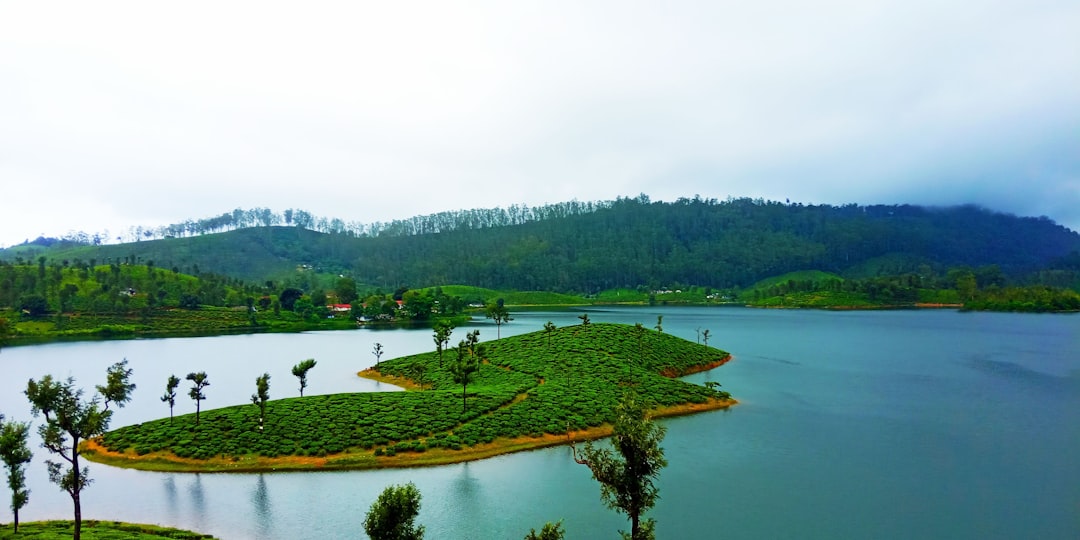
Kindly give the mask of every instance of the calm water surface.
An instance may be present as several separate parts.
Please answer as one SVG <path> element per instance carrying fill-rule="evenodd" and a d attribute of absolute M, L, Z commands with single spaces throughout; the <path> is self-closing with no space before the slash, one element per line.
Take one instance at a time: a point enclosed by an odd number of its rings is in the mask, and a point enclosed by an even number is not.
<path fill-rule="evenodd" d="M 732 351 L 736 360 L 716 370 L 687 378 L 692 382 L 719 381 L 742 402 L 732 410 L 664 420 L 669 430 L 664 445 L 669 464 L 660 477 L 661 500 L 650 515 L 657 519 L 659 538 L 961 538 L 1080 538 L 1080 316 L 967 313 L 944 311 L 836 312 L 660 307 L 588 309 L 591 321 L 653 324 L 662 313 L 664 331 L 695 341 L 697 328 L 711 331 L 710 344 Z M 253 474 L 177 474 L 138 472 L 91 464 L 93 483 L 84 494 L 85 517 L 146 522 L 199 530 L 229 540 L 358 537 L 364 512 L 384 486 L 413 481 L 424 495 L 420 519 L 431 538 L 520 538 L 546 521 L 563 520 L 570 538 L 614 538 L 627 521 L 604 507 L 586 468 L 573 464 L 566 448 L 552 448 L 464 464 L 423 469 L 321 473 Z M 0 411 L 12 419 L 31 420 L 23 391 L 28 378 L 73 376 L 86 390 L 103 382 L 105 367 L 127 357 L 138 385 L 133 402 L 114 416 L 113 427 L 159 418 L 169 411 L 159 399 L 168 375 L 204 370 L 210 375 L 207 408 L 246 403 L 258 374 L 271 373 L 271 397 L 295 396 L 298 388 L 289 368 L 303 358 L 317 358 L 306 394 L 398 389 L 356 377 L 355 372 L 374 363 L 373 343 L 383 343 L 386 358 L 434 349 L 430 329 L 353 331 L 55 344 L 4 349 L 0 354 Z M 21 519 L 70 519 L 71 500 L 46 480 L 44 456 L 35 439 L 35 460 L 28 472 L 32 498 Z M 508 335 L 540 330 L 548 319 L 561 326 L 578 323 L 579 311 L 523 312 L 501 330 Z M 177 401 L 177 413 L 192 412 L 184 383 Z M 494 339 L 495 326 L 477 320 L 482 339 Z M 10 522 L 12 514 L 4 503 L 0 521 Z"/>

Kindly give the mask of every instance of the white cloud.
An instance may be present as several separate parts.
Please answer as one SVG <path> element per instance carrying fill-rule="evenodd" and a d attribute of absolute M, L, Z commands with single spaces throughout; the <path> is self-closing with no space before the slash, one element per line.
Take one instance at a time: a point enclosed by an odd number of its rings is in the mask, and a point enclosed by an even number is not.
<path fill-rule="evenodd" d="M 1080 229 L 1076 183 L 1080 173 L 1080 64 L 1074 60 L 1080 47 L 1080 7 L 1073 2 L 755 2 L 687 2 L 664 5 L 629 2 L 493 2 L 485 4 L 334 2 L 295 4 L 226 1 L 171 4 L 120 2 L 56 6 L 8 2 L 0 13 L 0 245 L 79 228 L 89 231 L 210 216 L 238 207 L 298 207 L 351 221 L 384 220 L 451 209 L 594 199 L 646 193 L 656 198 L 749 196 L 831 203 L 984 203 L 1006 211 L 1046 215 Z M 43 217 L 41 205 L 62 210 L 62 219 Z"/>

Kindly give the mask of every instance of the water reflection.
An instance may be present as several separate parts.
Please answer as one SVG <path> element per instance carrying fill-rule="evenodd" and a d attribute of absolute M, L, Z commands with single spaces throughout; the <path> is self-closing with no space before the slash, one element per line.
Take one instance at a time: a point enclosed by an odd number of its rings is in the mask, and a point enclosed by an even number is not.
<path fill-rule="evenodd" d="M 258 474 L 256 478 L 256 484 L 251 496 L 256 520 L 258 538 L 269 538 L 274 528 L 272 521 L 273 514 L 265 478 L 263 474 Z"/>
<path fill-rule="evenodd" d="M 452 488 L 450 491 L 456 499 L 455 503 L 465 523 L 482 523 L 485 518 L 485 511 L 489 510 L 483 501 L 483 487 L 481 481 L 475 477 L 472 470 L 471 463 L 467 462 L 461 465 L 459 473 L 451 484 Z"/>
<path fill-rule="evenodd" d="M 196 529 L 205 528 L 206 510 L 205 494 L 202 482 L 201 474 L 195 473 L 191 482 L 188 487 L 189 495 L 192 503 L 193 513 L 193 522 L 197 525 Z"/>
<path fill-rule="evenodd" d="M 172 474 L 167 474 L 164 479 L 163 484 L 169 517 L 173 521 L 177 521 L 177 510 L 178 504 L 176 487 L 174 477 Z"/>

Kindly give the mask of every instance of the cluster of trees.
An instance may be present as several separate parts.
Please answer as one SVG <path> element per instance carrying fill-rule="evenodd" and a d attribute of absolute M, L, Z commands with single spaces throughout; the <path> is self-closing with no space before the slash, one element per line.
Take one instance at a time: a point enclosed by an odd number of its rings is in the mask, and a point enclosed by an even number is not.
<path fill-rule="evenodd" d="M 103 435 L 108 429 L 112 415 L 111 406 L 122 407 L 130 401 L 136 385 L 130 381 L 133 373 L 126 359 L 111 365 L 106 372 L 106 383 L 95 387 L 96 395 L 85 400 L 83 389 L 76 386 L 75 379 L 57 380 L 50 375 L 29 381 L 25 393 L 30 403 L 33 416 L 43 416 L 45 421 L 38 429 L 43 448 L 61 461 L 46 461 L 50 481 L 56 484 L 72 498 L 74 510 L 73 538 L 80 539 L 82 522 L 81 499 L 83 490 L 91 483 L 88 468 L 79 464 L 83 451 L 79 446 L 81 442 Z M 12 494 L 11 505 L 14 515 L 14 530 L 18 532 L 18 512 L 30 501 L 25 482 L 25 465 L 31 461 L 32 454 L 28 446 L 29 424 L 6 420 L 0 413 L 0 459 L 8 471 L 7 482 Z M 196 403 L 196 424 L 199 418 L 201 401 L 206 399 L 205 388 L 211 384 L 206 372 L 192 372 L 185 377 L 192 383 L 188 396 Z M 256 377 L 256 392 L 252 397 L 252 403 L 260 409 L 260 427 L 265 419 L 266 404 L 269 399 L 269 373 Z M 315 359 L 307 359 L 294 366 L 292 372 L 299 379 L 301 397 L 307 384 L 307 374 L 316 364 Z M 177 389 L 181 381 L 174 375 L 170 375 L 162 401 L 168 404 L 172 419 Z"/>
<path fill-rule="evenodd" d="M 197 219 L 188 219 L 178 223 L 155 226 L 132 226 L 112 236 L 108 230 L 99 232 L 71 231 L 59 238 L 42 237 L 23 243 L 47 247 L 59 243 L 82 245 L 100 245 L 112 242 L 135 242 L 159 239 L 189 237 L 255 227 L 285 226 L 324 233 L 353 237 L 402 236 L 437 233 L 456 230 L 500 227 L 588 213 L 610 205 L 611 201 L 581 202 L 575 200 L 536 207 L 515 204 L 505 208 L 457 210 L 384 222 L 365 223 L 318 216 L 304 210 L 290 208 L 280 212 L 262 207 L 247 209 L 238 208 L 212 217 Z"/>
<path fill-rule="evenodd" d="M 601 498 L 608 507 L 627 516 L 631 523 L 630 531 L 619 531 L 624 540 L 655 540 L 655 520 L 643 516 L 659 500 L 659 490 L 655 483 L 660 471 L 667 464 L 661 444 L 666 430 L 647 417 L 648 406 L 634 392 L 627 392 L 623 397 L 618 407 L 609 448 L 599 447 L 589 440 L 579 455 L 573 441 L 569 441 L 574 461 L 587 467 L 601 487 Z M 365 531 L 372 540 L 418 540 L 423 538 L 425 528 L 416 523 L 421 503 L 421 494 L 414 484 L 388 486 L 372 504 L 363 521 Z M 539 534 L 534 528 L 525 536 L 524 540 L 561 540 L 566 536 L 561 521 L 544 523 Z"/>
<path fill-rule="evenodd" d="M 258 287 L 249 286 L 236 279 L 213 274 L 203 274 L 198 277 L 179 273 L 177 269 L 157 268 L 153 261 L 137 262 L 131 260 L 98 262 L 94 259 L 50 260 L 41 255 L 35 263 L 18 258 L 12 263 L 0 261 L 0 308 L 17 309 L 32 317 L 41 316 L 49 312 L 122 313 L 172 307 L 195 308 L 202 304 L 217 305 L 242 305 L 245 299 L 257 293 Z"/>
<path fill-rule="evenodd" d="M 101 435 L 107 431 L 113 412 L 109 406 L 123 407 L 130 399 L 135 386 L 130 380 L 132 372 L 125 360 L 108 367 L 106 374 L 106 383 L 96 387 L 96 394 L 89 399 L 84 399 L 84 391 L 75 385 L 74 379 L 58 380 L 47 374 L 38 380 L 30 379 L 25 393 L 30 403 L 33 416 L 44 416 L 45 423 L 37 427 L 43 446 L 56 460 L 50 459 L 46 461 L 49 479 L 70 495 L 73 502 L 74 512 L 73 539 L 80 539 L 82 522 L 81 501 L 82 491 L 91 483 L 87 467 L 80 465 L 80 443 Z M 8 471 L 8 484 L 12 492 L 12 508 L 15 519 L 15 532 L 18 533 L 18 511 L 29 502 L 29 492 L 26 488 L 24 467 L 32 458 L 28 445 L 29 424 L 5 421 L 0 414 L 0 457 Z"/>
<path fill-rule="evenodd" d="M 976 268 L 955 267 L 942 274 L 935 273 L 926 264 L 919 271 L 887 276 L 877 276 L 860 279 L 844 279 L 836 275 L 819 272 L 801 272 L 777 279 L 765 281 L 750 289 L 741 292 L 740 298 L 753 304 L 789 303 L 796 306 L 806 301 L 809 295 L 825 295 L 812 301 L 826 301 L 832 304 L 911 305 L 918 303 L 962 304 L 965 309 L 1007 311 L 1075 311 L 1080 309 L 1080 294 L 1071 289 L 1039 285 L 1019 286 L 1007 286 L 1008 280 L 997 265 L 988 265 Z"/>
<path fill-rule="evenodd" d="M 697 199 L 653 204 L 644 199 L 623 199 L 589 214 L 483 230 L 460 230 L 445 234 L 361 239 L 353 265 L 354 274 L 364 279 L 391 278 L 412 283 L 464 283 L 498 289 L 573 291 L 586 293 L 644 284 L 654 290 L 671 283 L 707 284 L 721 288 L 743 288 L 766 277 L 806 268 L 842 273 L 893 254 L 903 254 L 902 265 L 889 273 L 911 271 L 928 262 L 939 270 L 952 266 L 998 264 L 1005 273 L 1020 276 L 1080 247 L 1080 236 L 1045 219 L 1018 218 L 969 207 L 936 210 L 905 206 L 802 206 L 741 199 L 720 202 Z"/>
<path fill-rule="evenodd" d="M 370 320 L 390 321 L 399 319 L 421 321 L 436 318 L 452 317 L 460 314 L 468 307 L 462 297 L 445 294 L 441 288 L 411 290 L 406 287 L 399 287 L 394 293 L 388 294 L 377 291 L 365 297 L 360 305 L 353 305 L 353 315 L 358 318 L 362 316 Z"/>

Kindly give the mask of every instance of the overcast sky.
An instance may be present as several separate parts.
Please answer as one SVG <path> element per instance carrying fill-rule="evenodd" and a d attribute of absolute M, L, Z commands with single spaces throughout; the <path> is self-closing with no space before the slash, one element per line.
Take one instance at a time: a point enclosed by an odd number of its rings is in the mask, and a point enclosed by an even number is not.
<path fill-rule="evenodd" d="M 454 209 L 608 199 L 642 193 L 666 202 L 681 197 L 758 197 L 804 203 L 977 204 L 1022 215 L 1044 215 L 1080 231 L 1080 1 L 820 1 L 590 2 L 586 1 L 402 2 L 21 2 L 0 0 L 0 246 L 77 230 L 95 232 L 214 216 L 238 207 L 301 208 L 318 215 L 366 223 Z"/>

